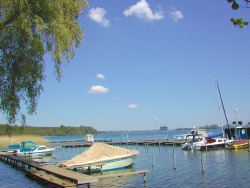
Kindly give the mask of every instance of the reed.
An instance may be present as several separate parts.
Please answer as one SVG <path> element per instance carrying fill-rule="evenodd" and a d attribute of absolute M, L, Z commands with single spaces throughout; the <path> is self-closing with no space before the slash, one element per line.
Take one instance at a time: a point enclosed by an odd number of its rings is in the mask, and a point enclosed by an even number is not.
<path fill-rule="evenodd" d="M 12 136 L 5 135 L 1 135 L 0 138 L 0 148 L 2 148 L 6 147 L 11 144 L 21 144 L 22 141 L 31 141 L 35 142 L 40 145 L 48 145 L 49 143 L 49 141 L 42 136 L 36 135 L 10 135 Z"/>

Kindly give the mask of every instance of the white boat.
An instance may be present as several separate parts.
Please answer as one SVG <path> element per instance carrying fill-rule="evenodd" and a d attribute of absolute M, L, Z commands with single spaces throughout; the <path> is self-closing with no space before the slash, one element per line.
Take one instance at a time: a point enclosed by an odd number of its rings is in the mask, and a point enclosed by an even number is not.
<path fill-rule="evenodd" d="M 185 143 L 181 145 L 181 150 L 192 150 L 193 148 L 193 143 L 200 142 L 202 141 L 205 136 L 189 135 L 187 136 L 186 137 Z"/>
<path fill-rule="evenodd" d="M 207 136 L 211 133 L 207 134 L 205 129 L 194 129 L 196 128 L 192 129 L 186 134 L 176 135 L 174 137 L 175 142 L 176 141 L 181 141 L 185 142 L 185 143 L 190 141 L 193 140 L 193 137 L 197 138 L 195 139 L 200 138 L 202 138 Z"/>
<path fill-rule="evenodd" d="M 136 156 L 140 152 L 137 150 L 131 150 L 102 143 L 94 143 L 89 149 L 69 160 L 63 162 L 58 165 L 60 167 L 64 167 L 70 169 L 76 169 L 84 172 L 93 172 L 111 170 L 123 168 L 127 167 L 133 164 Z"/>
<path fill-rule="evenodd" d="M 13 154 L 14 153 L 18 155 L 51 155 L 52 153 L 55 149 L 53 148 L 49 148 L 44 145 L 39 145 L 36 143 L 32 141 L 24 141 L 21 143 L 21 147 L 20 150 L 14 150 Z"/>
<path fill-rule="evenodd" d="M 227 148 L 231 146 L 234 140 L 231 140 L 227 138 L 225 138 L 224 130 L 222 125 L 222 133 L 206 136 L 200 141 L 198 140 L 193 140 L 184 144 L 181 149 L 186 150 L 203 150 L 214 149 L 223 148 Z M 225 110 L 222 99 L 218 83 L 219 82 L 215 79 L 216 86 L 217 90 L 218 99 L 219 106 L 222 106 L 226 121 L 228 126 L 228 122 Z M 220 113 L 221 115 L 221 109 L 219 108 Z M 222 121 L 222 116 L 221 118 L 221 123 Z M 231 138 L 230 135 L 229 138 Z"/>
<path fill-rule="evenodd" d="M 203 140 L 199 142 L 196 142 L 192 143 L 191 149 L 196 150 L 205 150 L 216 149 L 220 149 L 224 148 L 224 149 L 230 146 L 234 140 L 230 140 L 222 137 L 223 133 L 221 133 L 213 135 L 203 138 Z"/>
<path fill-rule="evenodd" d="M 85 138 L 84 136 L 84 141 L 89 142 L 94 142 L 94 136 L 91 134 L 86 134 Z"/>

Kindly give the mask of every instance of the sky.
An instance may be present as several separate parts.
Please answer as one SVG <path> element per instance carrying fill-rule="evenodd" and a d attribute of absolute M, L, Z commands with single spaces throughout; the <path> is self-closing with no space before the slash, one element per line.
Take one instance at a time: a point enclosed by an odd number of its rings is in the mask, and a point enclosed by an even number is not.
<path fill-rule="evenodd" d="M 230 21 L 231 17 L 243 17 L 248 22 L 250 9 L 242 8 L 236 11 L 231 9 L 231 4 L 224 0 L 219 1 L 191 0 L 187 1 L 176 0 L 89 0 L 89 7 L 84 9 L 79 22 L 84 31 L 83 44 L 78 48 L 75 56 L 69 63 L 65 63 L 62 67 L 62 77 L 60 83 L 56 79 L 54 65 L 49 55 L 45 55 L 46 69 L 46 81 L 43 86 L 44 90 L 39 99 L 36 114 L 32 115 L 26 115 L 26 121 L 27 125 L 35 126 L 56 127 L 63 125 L 68 126 L 90 126 L 101 131 L 111 130 L 116 131 L 156 130 L 161 126 L 166 126 L 170 129 L 199 127 L 214 124 L 222 125 L 226 123 L 224 116 L 220 111 L 214 77 L 218 80 L 229 123 L 235 120 L 242 120 L 244 125 L 250 122 L 250 63 L 249 58 L 250 26 L 246 26 L 242 29 L 233 26 Z M 244 5 L 244 1 L 239 1 Z"/>

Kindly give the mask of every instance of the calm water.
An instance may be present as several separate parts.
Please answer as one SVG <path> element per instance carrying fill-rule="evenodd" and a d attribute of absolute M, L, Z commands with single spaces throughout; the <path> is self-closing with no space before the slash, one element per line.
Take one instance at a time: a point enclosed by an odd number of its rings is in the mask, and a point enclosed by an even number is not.
<path fill-rule="evenodd" d="M 129 145 L 127 149 L 137 149 L 141 152 L 136 158 L 134 166 L 123 170 L 105 172 L 105 174 L 141 170 L 149 170 L 146 185 L 143 181 L 143 175 L 132 176 L 128 176 L 120 178 L 113 178 L 105 180 L 100 180 L 97 184 L 93 184 L 91 187 L 168 187 L 202 187 L 206 188 L 215 187 L 223 187 L 227 188 L 232 187 L 250 187 L 250 153 L 247 149 L 235 150 L 217 150 L 205 152 L 193 151 L 184 151 L 180 150 L 180 147 L 164 146 L 158 147 L 157 145 L 148 147 L 140 146 L 137 147 Z M 43 187 L 43 186 L 28 178 L 19 170 L 17 170 L 4 163 L 0 162 L 0 177 L 1 187 Z M 167 138 L 172 139 L 173 135 L 185 133 L 187 131 L 172 131 L 156 132 L 152 132 L 120 133 L 112 134 L 94 135 L 95 139 L 111 139 L 115 141 L 137 140 L 141 140 L 157 138 L 165 139 Z M 65 148 L 57 147 L 53 154 L 54 158 L 48 158 L 38 159 L 52 164 L 56 164 L 61 161 L 69 159 L 82 152 L 88 148 Z M 77 140 L 82 139 L 82 136 L 76 136 L 58 137 L 47 137 L 50 141 L 63 140 Z M 175 153 L 176 159 L 176 170 L 174 170 L 173 153 Z M 203 156 L 204 166 L 204 173 L 202 173 L 201 156 Z M 212 130 L 213 134 L 221 130 Z M 94 175 L 101 175 L 99 174 L 91 174 Z"/>

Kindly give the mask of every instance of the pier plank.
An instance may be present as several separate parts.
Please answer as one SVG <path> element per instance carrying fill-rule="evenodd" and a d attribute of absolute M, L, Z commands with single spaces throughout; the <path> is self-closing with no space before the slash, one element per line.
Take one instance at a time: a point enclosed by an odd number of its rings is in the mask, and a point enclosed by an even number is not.
<path fill-rule="evenodd" d="M 31 176 L 36 178 L 41 179 L 49 183 L 57 186 L 58 187 L 70 187 L 72 188 L 77 187 L 77 184 L 73 183 L 70 182 L 59 178 L 52 175 L 47 174 L 47 173 L 35 170 L 26 170 L 26 173 Z"/>
<path fill-rule="evenodd" d="M 36 166 L 37 169 L 42 170 L 48 173 L 54 174 L 59 177 L 65 178 L 66 179 L 70 179 L 74 181 L 78 184 L 87 184 L 94 183 L 98 181 L 98 178 L 94 177 L 88 175 L 73 171 L 63 168 L 61 168 L 49 165 L 45 165 L 41 166 Z"/>
<path fill-rule="evenodd" d="M 142 171 L 127 172 L 122 173 L 118 173 L 106 175 L 97 176 L 99 180 L 100 179 L 104 179 L 116 177 L 121 177 L 131 175 L 144 174 L 148 173 L 148 170 L 140 170 Z"/>

